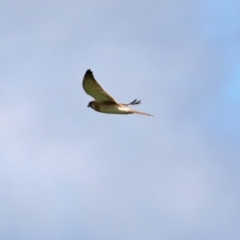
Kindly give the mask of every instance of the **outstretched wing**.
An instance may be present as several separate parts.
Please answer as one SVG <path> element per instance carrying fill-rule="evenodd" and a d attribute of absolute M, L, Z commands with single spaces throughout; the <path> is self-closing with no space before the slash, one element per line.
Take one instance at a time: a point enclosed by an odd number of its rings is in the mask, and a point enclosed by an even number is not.
<path fill-rule="evenodd" d="M 98 83 L 95 79 L 91 70 L 87 70 L 84 76 L 82 86 L 83 84 L 83 88 L 87 94 L 91 96 L 98 102 L 112 102 L 117 103 L 117 101 L 106 92 Z"/>

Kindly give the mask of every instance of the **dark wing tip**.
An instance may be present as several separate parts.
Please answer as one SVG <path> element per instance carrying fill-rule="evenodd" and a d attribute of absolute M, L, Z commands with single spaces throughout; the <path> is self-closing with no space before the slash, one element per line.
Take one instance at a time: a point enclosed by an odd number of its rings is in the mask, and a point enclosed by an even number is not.
<path fill-rule="evenodd" d="M 85 74 L 84 77 L 85 79 L 86 77 L 89 78 L 87 77 L 92 78 L 94 79 L 93 72 L 89 69 L 88 69 Z"/>
<path fill-rule="evenodd" d="M 93 72 L 89 69 L 88 69 L 85 74 L 85 76 L 89 75 L 93 75 Z"/>
<path fill-rule="evenodd" d="M 134 100 L 130 103 L 127 105 L 134 105 L 141 104 L 141 100 L 138 100 L 136 99 Z"/>

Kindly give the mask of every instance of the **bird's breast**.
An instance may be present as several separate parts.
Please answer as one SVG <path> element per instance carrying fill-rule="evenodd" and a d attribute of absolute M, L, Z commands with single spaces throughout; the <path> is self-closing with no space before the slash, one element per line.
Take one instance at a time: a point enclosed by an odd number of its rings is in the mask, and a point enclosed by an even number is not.
<path fill-rule="evenodd" d="M 99 103 L 96 105 L 95 103 L 93 107 L 94 109 L 95 110 L 99 112 L 111 114 L 129 114 L 131 113 L 129 108 L 125 106 L 119 104 L 111 103 Z"/>

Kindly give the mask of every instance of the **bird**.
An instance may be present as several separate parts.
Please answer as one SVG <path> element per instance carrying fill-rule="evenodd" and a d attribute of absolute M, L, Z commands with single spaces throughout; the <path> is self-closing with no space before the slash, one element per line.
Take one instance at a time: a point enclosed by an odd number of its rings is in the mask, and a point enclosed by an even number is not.
<path fill-rule="evenodd" d="M 104 90 L 94 77 L 93 73 L 89 68 L 84 75 L 82 85 L 84 90 L 88 95 L 92 96 L 95 100 L 89 102 L 88 107 L 90 107 L 96 111 L 98 112 L 110 114 L 139 114 L 148 116 L 152 116 L 154 115 L 134 110 L 129 108 L 128 106 L 131 105 L 137 105 L 141 103 L 141 100 L 136 99 L 131 102 L 127 104 L 118 103 L 115 98 L 114 98 Z"/>

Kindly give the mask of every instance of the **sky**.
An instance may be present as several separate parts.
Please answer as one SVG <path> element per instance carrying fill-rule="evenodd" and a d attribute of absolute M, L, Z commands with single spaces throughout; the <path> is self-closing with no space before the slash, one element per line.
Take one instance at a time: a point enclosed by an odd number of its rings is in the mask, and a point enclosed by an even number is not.
<path fill-rule="evenodd" d="M 0 4 L 0 206 L 0 239 L 7 240 L 73 240 L 77 239 L 88 240 L 122 239 L 141 240 L 149 239 L 188 240 L 212 240 L 239 239 L 240 205 L 240 43 L 240 3 L 236 0 L 203 1 L 181 0 L 100 1 L 92 0 L 29 1 L 3 0 Z M 93 99 L 82 90 L 82 79 L 87 69 L 91 69 L 98 82 L 115 98 L 122 103 L 127 103 L 137 98 L 142 100 L 142 105 L 132 106 L 137 110 L 153 114 L 155 116 L 101 114 L 86 106 Z"/>

